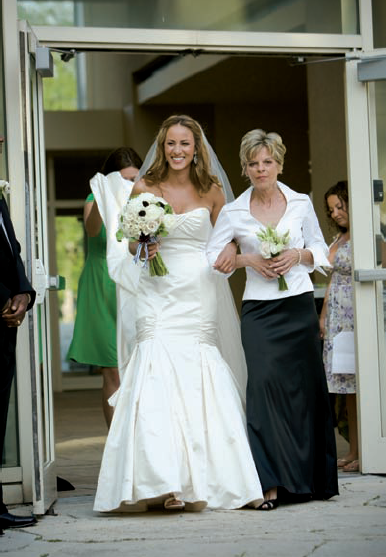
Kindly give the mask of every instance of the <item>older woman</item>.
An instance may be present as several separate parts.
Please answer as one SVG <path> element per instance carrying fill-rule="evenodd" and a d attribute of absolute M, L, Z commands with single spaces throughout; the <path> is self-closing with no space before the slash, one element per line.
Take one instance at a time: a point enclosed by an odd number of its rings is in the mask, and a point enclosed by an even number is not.
<path fill-rule="evenodd" d="M 312 283 L 309 276 L 316 266 L 329 266 L 328 252 L 309 196 L 298 193 L 278 181 L 278 176 L 282 171 L 286 149 L 279 134 L 256 129 L 249 132 L 242 139 L 240 156 L 243 173 L 252 185 L 237 199 L 223 208 L 218 218 L 208 246 L 208 256 L 215 269 L 224 272 L 227 268 L 218 257 L 226 244 L 234 239 L 239 244 L 241 253 L 236 256 L 236 268 L 245 267 L 247 278 L 242 307 L 242 339 L 248 367 L 247 408 L 247 424 L 250 444 L 265 496 L 261 510 L 276 509 L 280 498 L 296 501 L 311 498 L 328 498 L 338 493 L 335 438 L 321 353 L 318 318 L 315 308 Z M 263 244 L 256 234 L 266 231 L 268 225 L 280 237 L 287 236 L 287 243 L 279 255 L 271 256 L 262 250 Z M 279 277 L 284 275 L 288 290 L 279 289 Z"/>

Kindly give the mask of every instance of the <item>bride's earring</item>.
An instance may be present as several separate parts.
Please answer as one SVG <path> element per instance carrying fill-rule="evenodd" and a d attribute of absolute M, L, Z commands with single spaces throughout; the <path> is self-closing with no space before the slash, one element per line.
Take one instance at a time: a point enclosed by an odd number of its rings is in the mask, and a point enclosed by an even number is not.
<path fill-rule="evenodd" d="M 193 162 L 196 166 L 197 165 L 198 157 L 197 159 L 197 155 L 195 152 L 193 158 Z"/>

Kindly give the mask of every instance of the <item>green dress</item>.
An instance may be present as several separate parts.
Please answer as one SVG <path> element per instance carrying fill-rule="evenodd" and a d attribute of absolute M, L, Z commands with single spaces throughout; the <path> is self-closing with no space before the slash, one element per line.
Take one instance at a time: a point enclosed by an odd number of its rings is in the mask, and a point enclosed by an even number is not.
<path fill-rule="evenodd" d="M 88 249 L 86 261 L 79 280 L 76 316 L 72 341 L 66 358 L 80 363 L 104 367 L 117 367 L 116 326 L 116 316 L 117 312 L 116 299 L 116 284 L 109 278 L 106 257 L 106 230 L 104 224 L 96 237 L 88 237 L 87 243 Z M 93 201 L 95 197 L 91 194 L 87 197 L 86 202 Z"/>

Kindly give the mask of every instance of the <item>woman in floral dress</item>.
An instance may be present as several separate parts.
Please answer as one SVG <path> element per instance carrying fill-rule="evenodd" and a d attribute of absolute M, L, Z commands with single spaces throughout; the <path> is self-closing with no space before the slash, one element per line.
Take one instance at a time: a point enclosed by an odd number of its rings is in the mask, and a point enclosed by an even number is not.
<path fill-rule="evenodd" d="M 337 229 L 338 233 L 330 246 L 329 259 L 333 267 L 331 279 L 324 301 L 320 319 L 321 336 L 324 340 L 323 356 L 329 389 L 330 393 L 344 396 L 347 413 L 349 449 L 348 453 L 342 458 L 338 459 L 338 467 L 347 472 L 359 471 L 357 424 L 356 391 L 356 373 L 333 373 L 332 366 L 334 337 L 343 332 L 353 332 L 354 324 L 352 290 L 350 228 L 348 208 L 348 197 L 347 182 L 341 181 L 329 189 L 325 195 L 325 205 L 328 217 Z"/>

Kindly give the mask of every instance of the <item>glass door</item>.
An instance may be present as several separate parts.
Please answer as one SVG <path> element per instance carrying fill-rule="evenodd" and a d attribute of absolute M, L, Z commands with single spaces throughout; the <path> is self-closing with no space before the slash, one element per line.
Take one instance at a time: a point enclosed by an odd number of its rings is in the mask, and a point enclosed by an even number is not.
<path fill-rule="evenodd" d="M 20 22 L 20 30 L 19 34 L 20 50 L 23 132 L 25 159 L 25 183 L 27 207 L 27 250 L 31 255 L 33 285 L 37 293 L 34 315 L 34 325 L 30 332 L 33 337 L 34 352 L 31 356 L 31 391 L 32 413 L 33 455 L 33 496 L 34 510 L 36 514 L 44 514 L 56 497 L 56 481 L 54 443 L 51 356 L 50 319 L 50 299 L 47 291 L 58 286 L 56 277 L 49 277 L 47 217 L 47 203 L 42 94 L 42 76 L 49 73 L 49 53 L 44 52 L 42 59 L 38 61 L 38 42 L 25 22 Z"/>
<path fill-rule="evenodd" d="M 357 354 L 358 414 L 361 470 L 365 473 L 386 473 L 386 360 L 385 339 L 386 229 L 386 216 L 382 180 L 385 184 L 385 156 L 386 120 L 385 105 L 386 79 L 384 64 L 379 62 L 386 59 L 385 52 L 376 50 L 360 59 L 351 59 L 346 64 L 346 112 L 352 246 L 353 251 L 355 323 Z"/>

